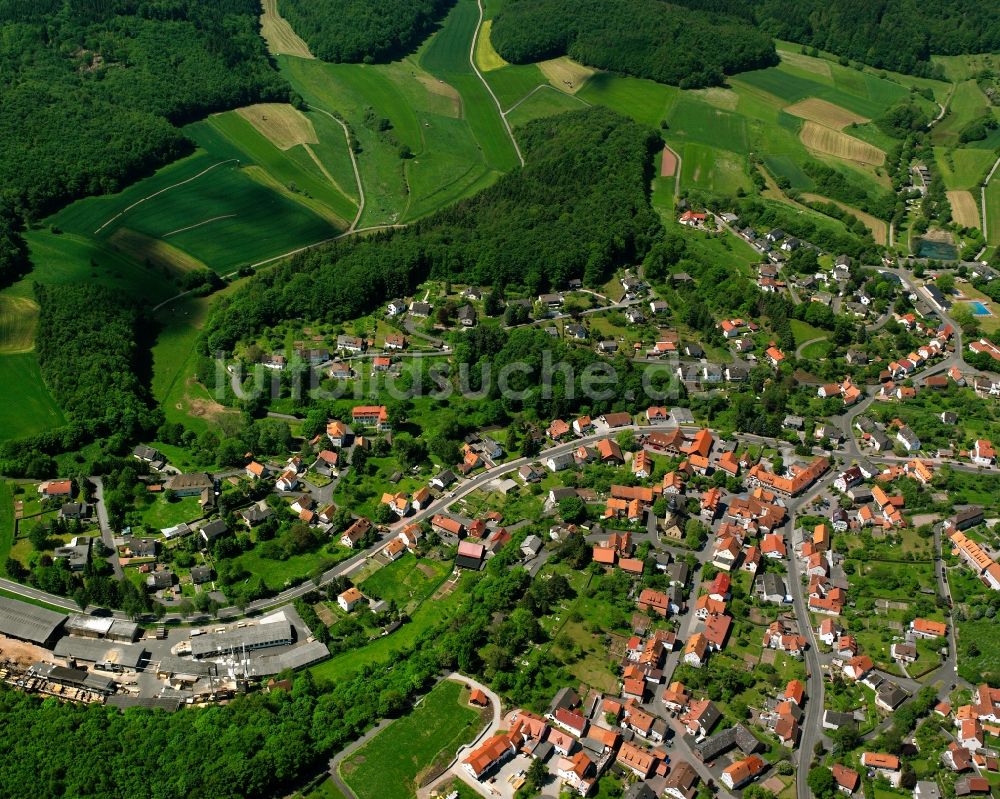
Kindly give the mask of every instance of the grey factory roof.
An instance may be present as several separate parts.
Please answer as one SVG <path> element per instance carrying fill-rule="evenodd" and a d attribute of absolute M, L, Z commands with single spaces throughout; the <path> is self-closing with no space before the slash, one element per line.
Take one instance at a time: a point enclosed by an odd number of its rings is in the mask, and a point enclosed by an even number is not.
<path fill-rule="evenodd" d="M 255 649 L 288 644 L 293 641 L 292 627 L 286 619 L 269 623 L 231 629 L 221 633 L 213 633 L 191 638 L 191 649 L 193 657 L 206 657 L 233 649 Z"/>
<path fill-rule="evenodd" d="M 277 654 L 262 654 L 249 657 L 249 663 L 248 676 L 265 677 L 274 675 L 286 670 L 302 668 L 323 660 L 329 657 L 329 651 L 325 644 L 318 641 L 312 641 Z"/>
<path fill-rule="evenodd" d="M 71 614 L 65 625 L 65 629 L 69 634 L 91 637 L 102 637 L 117 640 L 133 641 L 138 637 L 140 629 L 137 623 L 110 617 L 100 617 L 83 614 Z"/>
<path fill-rule="evenodd" d="M 68 686 L 108 694 L 114 693 L 117 686 L 113 679 L 82 670 L 40 662 L 32 665 L 28 672 L 28 676 L 42 679 Z"/>
<path fill-rule="evenodd" d="M 165 655 L 159 660 L 158 673 L 174 675 L 181 674 L 196 677 L 210 676 L 215 670 L 216 664 L 198 661 L 173 655 Z"/>
<path fill-rule="evenodd" d="M 119 665 L 126 668 L 137 668 L 146 653 L 142 645 L 134 644 L 114 643 L 107 640 L 66 636 L 59 640 L 54 649 L 54 653 L 57 657 L 70 658 L 91 662 L 106 662 Z"/>
<path fill-rule="evenodd" d="M 10 637 L 42 644 L 47 643 L 67 618 L 68 615 L 0 596 L 0 633 Z"/>

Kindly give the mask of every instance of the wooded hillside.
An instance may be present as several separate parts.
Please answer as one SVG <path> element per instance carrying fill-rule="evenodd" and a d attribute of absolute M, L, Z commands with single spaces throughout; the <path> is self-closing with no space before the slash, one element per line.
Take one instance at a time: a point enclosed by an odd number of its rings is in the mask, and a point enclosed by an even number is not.
<path fill-rule="evenodd" d="M 569 278 L 583 278 L 589 285 L 600 285 L 616 267 L 642 258 L 661 225 L 648 202 L 652 152 L 663 146 L 652 131 L 604 108 L 596 107 L 534 122 L 518 131 L 528 166 L 500 178 L 492 187 L 407 229 L 370 238 L 339 242 L 301 255 L 256 277 L 238 293 L 220 301 L 207 325 L 203 343 L 206 352 L 231 349 L 234 343 L 252 332 L 286 318 L 301 317 L 333 321 L 353 318 L 368 312 L 392 297 L 405 295 L 429 275 L 485 285 L 520 285 L 533 292 L 564 285 Z"/>
<path fill-rule="evenodd" d="M 269 63 L 258 29 L 259 4 L 253 0 L 173 0 L 169 3 L 139 0 L 0 0 L 0 159 L 0 186 L 9 214 L 33 221 L 74 199 L 119 190 L 139 176 L 187 152 L 191 146 L 176 127 L 208 113 L 267 99 L 287 99 L 289 89 Z M 16 237 L 0 236 L 0 286 L 14 278 L 26 265 L 17 252 Z M 10 227 L 0 219 L 0 230 Z"/>
<path fill-rule="evenodd" d="M 416 48 L 453 4 L 455 0 L 282 0 L 280 8 L 282 15 L 308 44 L 312 52 L 321 59 L 334 62 L 381 62 L 402 56 Z"/>
<path fill-rule="evenodd" d="M 656 0 L 510 0 L 493 22 L 491 37 L 494 46 L 505 59 L 517 63 L 537 61 L 566 54 L 588 65 L 688 88 L 722 84 L 725 75 L 777 64 L 777 56 L 771 39 L 753 28 L 749 20 L 709 13 Z"/>

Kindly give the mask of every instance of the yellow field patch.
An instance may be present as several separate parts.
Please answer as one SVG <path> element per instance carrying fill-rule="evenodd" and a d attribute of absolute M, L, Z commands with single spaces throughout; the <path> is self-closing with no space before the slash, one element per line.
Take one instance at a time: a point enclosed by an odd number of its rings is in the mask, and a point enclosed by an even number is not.
<path fill-rule="evenodd" d="M 115 248 L 140 263 L 148 263 L 152 266 L 167 269 L 173 273 L 180 273 L 207 268 L 205 264 L 181 250 L 159 239 L 156 239 L 123 226 L 112 234 L 109 241 Z"/>
<path fill-rule="evenodd" d="M 873 145 L 829 127 L 806 120 L 800 133 L 800 139 L 807 148 L 814 152 L 832 156 L 864 165 L 881 166 L 885 161 L 885 153 Z"/>
<path fill-rule="evenodd" d="M 486 20 L 482 24 L 476 44 L 475 55 L 476 64 L 480 70 L 487 72 L 502 68 L 508 64 L 493 47 L 490 37 L 492 20 Z"/>
<path fill-rule="evenodd" d="M 809 98 L 783 108 L 787 113 L 840 131 L 852 123 L 863 124 L 870 121 L 869 119 L 854 113 L 842 107 L 817 98 Z"/>
<path fill-rule="evenodd" d="M 824 76 L 828 78 L 832 78 L 832 71 L 829 62 L 821 58 L 815 58 L 796 52 L 778 49 L 778 55 L 782 61 L 801 70 Z"/>
<path fill-rule="evenodd" d="M 735 111 L 739 102 L 739 95 L 733 90 L 723 88 L 714 87 L 705 89 L 691 91 L 690 93 L 714 107 L 729 111 Z"/>
<path fill-rule="evenodd" d="M 34 336 L 38 318 L 39 306 L 30 298 L 0 295 L 0 354 L 12 354 L 28 352 L 34 348 Z"/>
<path fill-rule="evenodd" d="M 280 16 L 277 7 L 277 0 L 263 0 L 262 4 L 263 12 L 260 19 L 261 23 L 261 34 L 265 40 L 269 52 L 274 55 L 289 55 L 309 59 L 315 58 L 310 51 L 306 42 L 299 37 L 284 18 Z"/>
<path fill-rule="evenodd" d="M 566 56 L 538 63 L 539 68 L 551 84 L 557 89 L 574 94 L 579 91 L 590 77 L 595 74 L 596 70 L 576 62 Z"/>
<path fill-rule="evenodd" d="M 255 129 L 279 149 L 286 150 L 297 145 L 318 143 L 318 138 L 312 123 L 304 114 L 288 104 L 270 103 L 261 103 L 237 109 L 237 113 L 253 125 Z"/>
<path fill-rule="evenodd" d="M 982 223 L 978 207 L 972 194 L 966 190 L 947 191 L 947 197 L 951 206 L 953 219 L 959 226 L 980 228 Z"/>
<path fill-rule="evenodd" d="M 809 202 L 832 203 L 842 210 L 846 211 L 862 222 L 869 230 L 876 243 L 883 246 L 887 244 L 888 230 L 888 223 L 868 213 L 847 204 L 813 193 L 802 193 L 801 198 Z"/>

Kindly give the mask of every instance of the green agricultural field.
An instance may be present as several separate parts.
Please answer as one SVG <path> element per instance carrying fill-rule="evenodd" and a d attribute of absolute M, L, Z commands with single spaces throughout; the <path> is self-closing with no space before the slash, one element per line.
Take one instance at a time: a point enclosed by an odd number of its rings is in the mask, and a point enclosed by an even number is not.
<path fill-rule="evenodd" d="M 515 65 L 511 64 L 500 69 L 485 72 L 484 76 L 500 102 L 502 108 L 507 111 L 530 92 L 540 85 L 548 85 L 548 81 L 537 65 L 533 64 Z"/>
<path fill-rule="evenodd" d="M 517 166 L 516 154 L 491 97 L 472 69 L 467 56 L 478 17 L 477 6 L 470 0 L 462 0 L 449 15 L 441 28 L 413 57 L 387 65 L 329 64 L 284 56 L 278 60 L 284 75 L 314 108 L 343 114 L 361 146 L 358 160 L 366 201 L 360 226 L 393 224 L 422 217 L 488 186 L 499 174 Z M 409 148 L 413 158 L 400 158 L 401 146 Z M 379 131 L 379 119 L 388 120 L 389 130 Z"/>
<path fill-rule="evenodd" d="M 49 430 L 65 423 L 65 418 L 43 381 L 37 360 L 33 353 L 0 355 L 0 383 L 4 388 L 5 401 L 0 404 L 0 440 L 7 440 L 31 435 Z"/>
<path fill-rule="evenodd" d="M 706 144 L 695 142 L 685 142 L 675 147 L 681 158 L 681 189 L 697 188 L 724 195 L 734 195 L 741 187 L 745 190 L 750 188 L 750 181 L 747 175 L 744 158 L 728 150 L 719 149 Z"/>
<path fill-rule="evenodd" d="M 387 601 L 395 601 L 400 608 L 410 605 L 419 605 L 433 593 L 451 570 L 451 564 L 424 559 L 418 560 L 413 554 L 407 553 L 396 561 L 381 568 L 363 582 L 360 587 L 363 593 L 367 596 Z"/>
<path fill-rule="evenodd" d="M 37 282 L 48 285 L 62 285 L 83 282 L 91 282 L 117 289 L 125 294 L 143 302 L 156 303 L 179 292 L 170 270 L 136 262 L 114 249 L 110 243 L 93 239 L 87 234 L 77 234 L 66 232 L 55 234 L 48 229 L 26 230 L 25 238 L 28 245 L 33 268 L 29 276 L 7 290 L 10 295 L 32 297 L 31 282 Z"/>
<path fill-rule="evenodd" d="M 948 190 L 975 189 L 985 177 L 996 158 L 995 154 L 986 149 L 972 148 L 955 149 L 948 147 L 934 147 L 937 165 Z"/>
<path fill-rule="evenodd" d="M 434 76 L 454 86 L 461 96 L 463 114 L 481 148 L 487 164 L 493 169 L 503 173 L 519 165 L 514 148 L 496 107 L 485 86 L 473 70 L 469 57 L 470 47 L 477 28 L 479 15 L 478 6 L 474 0 L 458 0 L 439 31 L 420 52 L 419 59 L 421 66 Z"/>
<path fill-rule="evenodd" d="M 508 113 L 508 122 L 515 128 L 526 124 L 535 119 L 581 109 L 587 105 L 584 101 L 574 96 L 562 92 L 546 85 L 517 104 L 515 108 Z"/>
<path fill-rule="evenodd" d="M 889 105 L 909 95 L 908 89 L 894 82 L 882 79 L 875 76 L 824 62 L 828 65 L 830 72 L 825 74 L 784 63 L 777 67 L 743 73 L 733 81 L 734 87 L 745 84 L 766 92 L 790 104 L 811 97 L 816 97 L 870 118 L 878 117 Z"/>
<path fill-rule="evenodd" d="M 991 245 L 1000 245 L 1000 170 L 999 168 L 986 188 L 986 214 L 988 241 Z"/>
<path fill-rule="evenodd" d="M 644 79 L 618 76 L 602 72 L 593 75 L 578 93 L 578 97 L 592 104 L 603 105 L 651 127 L 657 127 L 661 121 L 666 118 L 681 93 L 679 89 Z"/>
<path fill-rule="evenodd" d="M 942 65 L 949 80 L 957 82 L 970 79 L 976 74 L 984 70 L 997 70 L 1000 66 L 1000 58 L 995 54 L 974 54 L 970 55 L 946 56 L 932 56 L 932 61 Z"/>
<path fill-rule="evenodd" d="M 802 191 L 810 191 L 815 188 L 815 184 L 792 157 L 787 155 L 774 155 L 768 154 L 763 157 L 764 164 L 775 178 L 784 178 L 788 180 L 792 188 Z"/>
<path fill-rule="evenodd" d="M 420 775 L 440 757 L 447 763 L 461 745 L 475 738 L 481 727 L 479 712 L 467 706 L 467 690 L 459 683 L 447 680 L 432 689 L 412 712 L 394 721 L 340 765 L 339 772 L 359 799 L 408 799 L 416 794 Z"/>
<path fill-rule="evenodd" d="M 749 147 L 745 119 L 738 114 L 718 108 L 686 92 L 676 101 L 668 118 L 669 138 L 681 141 L 695 141 L 744 155 Z"/>
<path fill-rule="evenodd" d="M 166 276 L 172 276 L 200 263 L 223 274 L 335 235 L 341 230 L 292 198 L 292 193 L 261 167 L 247 163 L 245 154 L 217 132 L 207 120 L 184 128 L 191 137 L 205 145 L 194 154 L 162 169 L 116 195 L 86 199 L 73 204 L 53 217 L 51 222 L 69 233 L 100 242 L 104 247 L 120 251 L 139 264 L 147 263 Z"/>
<path fill-rule="evenodd" d="M 346 228 L 356 213 L 358 200 L 357 186 L 347 148 L 347 141 L 342 129 L 335 121 L 315 112 L 307 117 L 317 134 L 317 141 L 299 144 L 284 150 L 278 148 L 256 130 L 253 125 L 237 112 L 227 112 L 209 117 L 206 122 L 210 129 L 202 132 L 200 140 L 204 147 L 213 133 L 230 143 L 245 154 L 245 159 L 259 166 L 298 201 L 335 225 Z M 322 153 L 332 162 L 329 168 L 313 148 L 319 146 L 319 130 L 323 130 L 326 147 Z"/>

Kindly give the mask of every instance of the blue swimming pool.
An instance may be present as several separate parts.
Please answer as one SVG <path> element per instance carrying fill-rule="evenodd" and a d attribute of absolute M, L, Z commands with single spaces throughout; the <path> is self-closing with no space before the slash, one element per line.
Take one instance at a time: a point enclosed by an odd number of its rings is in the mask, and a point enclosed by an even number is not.
<path fill-rule="evenodd" d="M 969 302 L 973 315 L 978 316 L 991 316 L 992 313 L 983 302 L 977 300 Z"/>

